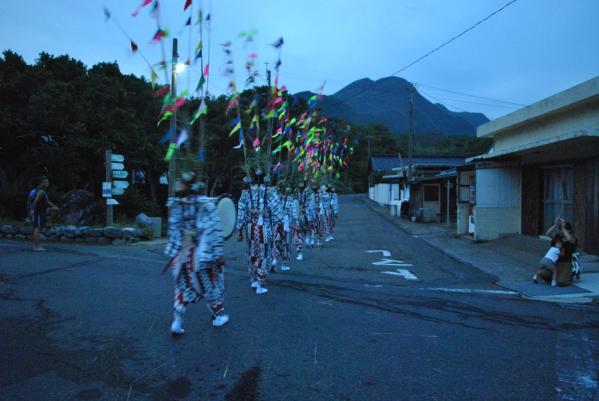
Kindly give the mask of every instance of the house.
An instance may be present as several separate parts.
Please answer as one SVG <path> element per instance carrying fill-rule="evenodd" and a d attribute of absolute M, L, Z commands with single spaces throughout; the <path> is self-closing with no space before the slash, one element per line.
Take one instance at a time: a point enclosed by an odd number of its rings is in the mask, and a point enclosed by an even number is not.
<path fill-rule="evenodd" d="M 369 167 L 369 177 L 370 199 L 384 205 L 391 206 L 391 215 L 399 215 L 402 210 L 404 215 L 419 216 L 426 214 L 427 218 L 421 218 L 426 221 L 450 221 L 455 219 L 456 200 L 456 179 L 457 175 L 455 168 L 465 163 L 465 157 L 431 156 L 413 156 L 412 161 L 412 183 L 408 182 L 409 170 L 408 160 L 398 155 L 377 155 L 370 158 Z M 447 186 L 448 182 L 450 189 L 449 209 L 447 205 Z M 448 209 L 451 213 L 449 219 L 446 217 Z"/>
<path fill-rule="evenodd" d="M 440 222 L 444 221 L 450 223 L 455 220 L 456 200 L 456 183 L 457 175 L 456 168 L 465 164 L 465 158 L 458 156 L 414 156 L 412 160 L 412 182 L 408 183 L 409 165 L 394 169 L 398 176 L 403 176 L 400 192 L 403 195 L 401 199 L 410 203 L 406 211 L 410 215 L 422 221 L 429 222 L 435 221 Z"/>
<path fill-rule="evenodd" d="M 599 76 L 590 80 L 478 127 L 477 136 L 481 138 L 492 138 L 495 144 L 488 153 L 468 160 L 475 164 L 474 235 L 475 240 L 492 240 L 502 235 L 515 233 L 537 236 L 545 232 L 553 223 L 556 217 L 560 216 L 571 222 L 582 249 L 587 252 L 599 253 Z"/>
<path fill-rule="evenodd" d="M 369 198 L 377 203 L 385 205 L 389 205 L 400 198 L 399 189 L 399 180 L 393 176 L 388 176 L 393 174 L 395 168 L 399 168 L 401 165 L 400 157 L 397 155 L 373 155 L 369 161 L 368 179 L 369 187 Z"/>

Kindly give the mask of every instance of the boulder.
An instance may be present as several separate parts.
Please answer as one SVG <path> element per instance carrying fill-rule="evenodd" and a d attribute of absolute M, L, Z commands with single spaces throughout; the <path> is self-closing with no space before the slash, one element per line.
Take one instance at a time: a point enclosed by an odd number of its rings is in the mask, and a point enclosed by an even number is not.
<path fill-rule="evenodd" d="M 152 219 L 144 213 L 139 213 L 141 214 L 138 214 L 135 220 L 135 223 L 138 225 L 143 226 L 147 226 L 152 227 Z"/>
<path fill-rule="evenodd" d="M 23 234 L 17 234 L 13 237 L 16 239 L 24 240 L 27 239 L 27 236 Z"/>
<path fill-rule="evenodd" d="M 64 221 L 69 224 L 89 224 L 99 219 L 102 213 L 102 208 L 101 203 L 97 201 L 93 193 L 88 191 L 79 189 L 80 190 L 72 190 L 66 193 L 62 198 L 59 205 L 61 212 L 61 216 Z"/>
<path fill-rule="evenodd" d="M 124 234 L 123 230 L 119 228 L 115 227 L 108 226 L 104 228 L 104 236 L 108 238 L 115 239 L 119 239 L 123 238 Z"/>
<path fill-rule="evenodd" d="M 98 238 L 94 237 L 86 237 L 85 240 L 86 243 L 98 243 Z"/>
<path fill-rule="evenodd" d="M 33 226 L 31 225 L 23 225 L 18 228 L 18 234 L 26 235 L 34 233 L 33 232 Z"/>
<path fill-rule="evenodd" d="M 3 225 L 0 229 L 0 231 L 1 233 L 6 235 L 15 234 L 15 228 L 11 225 Z"/>
<path fill-rule="evenodd" d="M 70 225 L 66 227 L 63 230 L 64 233 L 67 238 L 73 238 L 78 237 L 80 233 L 78 228 L 76 226 Z"/>
<path fill-rule="evenodd" d="M 104 229 L 102 228 L 93 228 L 86 234 L 90 237 L 96 237 L 96 238 L 105 236 L 104 235 Z"/>
<path fill-rule="evenodd" d="M 123 229 L 123 234 L 125 239 L 128 239 L 137 237 L 137 232 L 135 228 L 128 227 Z"/>
<path fill-rule="evenodd" d="M 112 242 L 110 238 L 105 237 L 102 237 L 98 238 L 98 243 L 106 245 L 111 243 Z"/>
<path fill-rule="evenodd" d="M 147 226 L 143 226 L 145 227 L 137 227 L 136 230 L 137 237 L 138 237 L 144 240 L 147 240 L 152 238 L 153 232 L 152 228 Z"/>
<path fill-rule="evenodd" d="M 112 241 L 112 245 L 124 245 L 126 243 L 125 240 L 121 239 L 115 239 Z"/>

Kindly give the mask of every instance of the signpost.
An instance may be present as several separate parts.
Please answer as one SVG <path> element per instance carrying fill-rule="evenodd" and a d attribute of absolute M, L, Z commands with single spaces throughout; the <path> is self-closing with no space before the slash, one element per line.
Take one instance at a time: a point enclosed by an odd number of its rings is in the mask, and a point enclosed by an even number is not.
<path fill-rule="evenodd" d="M 113 188 L 125 189 L 129 187 L 129 183 L 126 181 L 114 181 L 112 182 Z"/>
<path fill-rule="evenodd" d="M 112 173 L 113 178 L 124 179 L 125 179 L 128 177 L 128 173 L 127 171 L 119 170 L 114 170 Z"/>
<path fill-rule="evenodd" d="M 124 179 L 128 178 L 128 172 L 123 170 L 125 169 L 124 163 L 125 157 L 122 155 L 112 153 L 112 150 L 106 150 L 105 155 L 105 162 L 106 174 L 105 181 L 102 185 L 102 196 L 106 198 L 107 209 L 106 222 L 108 226 L 113 225 L 113 206 L 120 204 L 117 200 L 111 197 L 125 194 L 124 193 L 125 189 L 129 187 L 128 181 L 113 180 L 113 178 Z"/>

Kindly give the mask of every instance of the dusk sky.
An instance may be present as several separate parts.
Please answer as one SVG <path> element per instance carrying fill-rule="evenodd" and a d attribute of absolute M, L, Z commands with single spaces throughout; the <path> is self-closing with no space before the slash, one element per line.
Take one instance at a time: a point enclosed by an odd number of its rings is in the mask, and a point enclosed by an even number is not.
<path fill-rule="evenodd" d="M 264 83 L 264 63 L 276 61 L 277 54 L 269 44 L 282 35 L 286 41 L 282 51 L 281 81 L 292 93 L 304 90 L 316 91 L 326 81 L 324 94 L 331 94 L 359 78 L 379 79 L 388 76 L 462 31 L 505 4 L 509 0 L 377 0 L 365 1 L 343 0 L 294 1 L 290 0 L 193 0 L 194 21 L 200 6 L 212 15 L 210 93 L 225 93 L 228 80 L 221 75 L 225 60 L 220 43 L 233 40 L 238 88 L 243 89 L 245 77 L 243 65 L 246 54 L 256 51 L 261 78 L 258 83 Z M 418 84 L 418 89 L 433 102 L 441 102 L 453 110 L 480 111 L 493 118 L 509 113 L 519 107 L 440 91 L 429 86 L 526 105 L 599 75 L 599 0 L 520 0 L 447 46 L 401 73 L 401 77 Z M 33 62 L 41 50 L 56 55 L 67 54 L 84 62 L 89 67 L 101 61 L 117 61 L 123 73 L 149 76 L 149 68 L 139 54 L 132 55 L 126 38 L 111 21 L 105 22 L 102 6 L 106 5 L 152 64 L 162 60 L 160 46 L 149 45 L 157 26 L 148 6 L 135 18 L 130 15 L 142 0 L 3 0 L 0 21 L 1 49 L 11 49 L 23 55 L 27 62 Z M 190 12 L 183 13 L 184 0 L 162 0 L 162 23 L 179 38 L 181 62 L 186 60 L 200 38 L 195 28 L 189 45 L 188 30 L 181 30 Z M 180 77 L 179 89 L 195 88 L 201 67 L 196 65 Z M 238 33 L 253 29 L 259 32 L 254 44 L 244 49 Z M 166 51 L 169 56 L 171 41 L 166 39 Z"/>

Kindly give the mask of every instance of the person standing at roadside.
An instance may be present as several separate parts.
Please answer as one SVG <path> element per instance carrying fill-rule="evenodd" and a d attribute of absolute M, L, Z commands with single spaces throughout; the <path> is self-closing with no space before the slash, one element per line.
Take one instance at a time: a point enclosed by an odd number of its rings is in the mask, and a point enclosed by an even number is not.
<path fill-rule="evenodd" d="M 41 176 L 35 180 L 35 188 L 29 193 L 28 202 L 28 214 L 33 223 L 33 251 L 45 251 L 46 249 L 40 246 L 40 238 L 41 230 L 46 227 L 48 211 L 59 212 L 59 208 L 48 199 L 47 190 L 49 186 L 49 179 L 45 176 Z"/>

